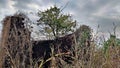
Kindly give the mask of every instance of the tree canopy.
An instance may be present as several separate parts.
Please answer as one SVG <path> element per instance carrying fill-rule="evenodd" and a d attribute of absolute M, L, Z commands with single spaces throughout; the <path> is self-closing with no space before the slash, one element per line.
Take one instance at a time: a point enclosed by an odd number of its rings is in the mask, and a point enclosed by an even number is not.
<path fill-rule="evenodd" d="M 73 21 L 70 15 L 71 14 L 66 14 L 66 15 L 61 12 L 63 11 L 59 8 L 55 6 L 53 7 L 51 7 L 51 8 L 44 11 L 39 11 L 38 14 L 39 18 L 40 17 L 37 24 L 39 25 L 37 26 L 41 26 L 42 24 L 43 32 L 47 35 L 51 35 L 55 38 L 59 37 L 60 36 L 68 34 L 69 32 L 73 32 L 75 27 L 76 27 L 76 21 Z"/>
<path fill-rule="evenodd" d="M 84 42 L 91 41 L 92 35 L 92 30 L 89 26 L 85 25 L 81 25 L 76 31 L 77 40 L 80 42 L 81 46 L 84 46 L 85 44 L 86 43 Z"/>

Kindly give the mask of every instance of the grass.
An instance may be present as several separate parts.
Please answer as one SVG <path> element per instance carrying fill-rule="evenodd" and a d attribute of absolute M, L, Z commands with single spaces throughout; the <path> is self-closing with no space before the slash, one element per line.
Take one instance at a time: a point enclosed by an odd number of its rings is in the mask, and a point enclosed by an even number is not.
<path fill-rule="evenodd" d="M 74 43 L 75 52 L 75 56 L 69 56 L 74 59 L 72 62 L 72 64 L 67 64 L 62 58 L 62 57 L 70 53 L 62 53 L 54 54 L 54 48 L 51 48 L 52 54 L 51 52 L 51 57 L 44 61 L 43 58 L 39 58 L 39 60 L 35 62 L 33 61 L 32 56 L 32 46 L 29 35 L 29 32 L 24 32 L 24 30 L 18 30 L 16 28 L 18 27 L 12 27 L 13 29 L 9 32 L 4 32 L 9 30 L 6 28 L 2 29 L 4 30 L 2 35 L 3 35 L 2 40 L 4 40 L 4 44 L 2 41 L 1 44 L 2 46 L 1 45 L 0 55 L 2 58 L 0 60 L 2 59 L 3 61 L 6 60 L 9 62 L 5 63 L 1 61 L 0 63 L 1 67 L 0 68 L 41 68 L 45 65 L 44 64 L 50 61 L 50 65 L 49 68 L 120 68 L 120 46 L 117 45 L 119 44 L 104 44 L 108 46 L 108 48 L 105 54 L 103 48 L 96 48 L 97 44 L 96 45 L 94 41 L 90 41 L 89 47 L 87 46 L 81 47 L 82 44 L 75 39 L 74 38 L 75 44 Z M 9 36 L 3 36 L 6 35 L 5 33 L 10 33 Z M 18 31 L 22 34 L 18 36 Z M 83 44 L 88 45 L 88 43 L 86 42 Z M 38 63 L 37 65 L 38 61 L 42 61 L 39 64 Z M 113 41 L 110 41 L 114 43 L 115 43 L 114 39 Z M 2 47 L 3 45 L 4 47 L 3 49 Z M 102 42 L 104 43 L 107 41 Z M 10 66 L 5 66 L 8 65 Z M 7 41 L 6 39 L 7 37 Z M 14 31 L 15 30 L 15 33 Z M 5 59 L 6 58 L 8 59 Z"/>
<path fill-rule="evenodd" d="M 31 62 L 32 65 L 29 65 L 27 68 L 30 68 L 28 67 L 35 68 L 42 68 L 45 63 L 49 61 L 51 62 L 50 68 L 60 68 L 58 67 L 67 68 L 120 68 L 120 46 L 111 47 L 111 45 L 109 46 L 107 51 L 106 54 L 104 53 L 103 48 L 100 48 L 96 50 L 95 46 L 97 45 L 93 42 L 90 42 L 90 46 L 89 48 L 85 47 L 87 48 L 79 48 L 78 46 L 80 45 L 78 41 L 78 44 L 76 41 L 75 44 L 75 54 L 76 52 L 75 56 L 71 57 L 75 59 L 73 62 L 72 60 L 73 64 L 68 64 L 63 60 L 62 59 L 60 56 L 65 55 L 65 53 L 61 53 L 57 54 L 54 55 L 54 50 L 52 47 L 51 50 L 52 50 L 51 57 L 45 61 L 42 59 L 40 59 L 38 60 L 42 62 L 38 65 L 37 66 L 37 62 Z M 10 58 L 11 63 L 10 64 L 12 65 L 11 68 L 21 68 L 21 66 L 23 66 L 23 68 L 25 68 L 27 67 L 24 67 L 25 65 L 26 64 L 20 65 L 22 64 L 19 57 L 19 53 L 17 57 L 17 54 L 14 59 L 12 55 L 11 57 L 11 53 L 8 48 L 7 50 L 6 48 L 7 52 L 6 52 L 7 54 Z M 57 59 L 59 59 L 62 64 L 60 66 L 59 64 L 58 62 L 57 64 Z M 86 50 L 86 54 L 84 54 L 84 49 Z M 24 50 L 25 49 L 21 50 L 24 51 Z M 23 56 L 26 54 L 22 53 L 24 54 Z M 24 59 L 26 58 L 24 57 L 23 57 Z M 30 60 L 32 60 L 31 57 Z M 23 43 L 25 43 L 24 41 Z M 13 51 L 12 49 L 11 51 Z"/>
<path fill-rule="evenodd" d="M 68 64 L 61 59 L 61 62 L 64 63 L 60 66 L 63 68 L 120 68 L 120 46 L 115 45 L 115 47 L 113 47 L 109 46 L 107 51 L 105 55 L 103 48 L 98 49 L 96 50 L 95 46 L 97 45 L 93 43 L 95 42 L 91 42 L 91 46 L 88 48 L 90 49 L 86 48 L 84 49 L 89 49 L 87 50 L 86 50 L 86 54 L 82 54 L 82 52 L 85 50 L 81 48 L 82 49 L 77 49 L 79 45 L 78 44 L 78 43 L 75 44 L 76 50 L 79 50 L 77 51 L 76 51 L 76 55 L 72 58 L 76 59 L 73 61 L 73 64 Z M 49 68 L 59 68 L 58 65 L 57 63 L 56 65 L 56 56 L 61 55 L 62 54 L 58 54 L 55 56 L 53 55 L 46 61 L 41 63 L 39 68 L 42 68 L 42 65 L 46 62 L 51 60 L 51 67 Z M 54 53 L 53 50 L 52 48 L 52 53 Z M 64 55 L 63 53 L 62 55 Z M 87 59 L 89 60 L 86 60 Z"/>

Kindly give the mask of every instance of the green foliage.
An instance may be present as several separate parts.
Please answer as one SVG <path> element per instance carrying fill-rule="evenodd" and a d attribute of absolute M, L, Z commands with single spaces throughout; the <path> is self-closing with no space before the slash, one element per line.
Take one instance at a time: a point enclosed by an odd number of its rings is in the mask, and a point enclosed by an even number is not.
<path fill-rule="evenodd" d="M 44 30 L 47 34 L 51 34 L 52 35 L 56 38 L 60 36 L 69 33 L 67 32 L 72 32 L 74 29 L 76 25 L 76 21 L 74 21 L 72 20 L 70 15 L 69 14 L 67 15 L 62 14 L 60 8 L 59 8 L 55 6 L 54 7 L 50 7 L 52 8 L 46 10 L 46 11 L 41 12 L 41 11 L 38 12 L 38 16 L 40 17 L 38 21 L 38 25 L 44 25 L 43 30 L 44 28 Z"/>
<path fill-rule="evenodd" d="M 107 50 L 110 48 L 108 47 L 112 47 L 119 46 L 120 44 L 120 39 L 117 39 L 115 35 L 110 35 L 110 38 L 105 42 L 103 46 L 104 52 L 105 53 L 107 53 Z"/>
<path fill-rule="evenodd" d="M 77 39 L 80 43 L 81 46 L 85 45 L 85 43 L 86 41 L 90 41 L 92 36 L 91 34 L 92 34 L 92 31 L 91 28 L 88 26 L 87 25 L 82 25 L 82 26 L 81 25 L 79 29 L 77 29 L 77 31 L 76 31 L 77 33 L 76 33 Z M 78 35 L 80 35 L 79 37 Z M 80 34 L 79 34 L 80 33 Z"/>

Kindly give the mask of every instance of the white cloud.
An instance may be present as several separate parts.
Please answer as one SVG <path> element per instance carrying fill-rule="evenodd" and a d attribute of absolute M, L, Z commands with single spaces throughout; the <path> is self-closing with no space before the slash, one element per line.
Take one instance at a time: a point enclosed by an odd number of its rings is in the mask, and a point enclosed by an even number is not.
<path fill-rule="evenodd" d="M 101 27 L 100 30 L 104 32 L 104 33 L 108 32 L 109 29 L 112 28 L 112 25 L 111 25 L 114 21 L 118 26 L 119 27 L 120 25 L 120 19 L 117 17 L 120 16 L 120 1 L 118 0 L 11 0 L 13 1 L 9 0 L 0 0 L 0 20 L 1 20 L 7 15 L 13 14 L 14 13 L 18 10 L 20 10 L 24 11 L 28 13 L 31 12 L 35 13 L 39 10 L 41 10 L 42 11 L 47 9 L 56 4 L 57 6 L 63 8 L 68 2 L 68 4 L 64 10 L 62 11 L 65 13 L 69 13 L 74 16 L 72 17 L 75 19 L 80 23 L 78 24 L 84 24 L 89 25 L 93 28 L 96 28 L 99 23 Z M 31 15 L 31 19 L 36 19 L 36 16 L 32 15 L 34 16 Z M 120 28 L 117 28 L 119 29 L 120 29 Z"/>

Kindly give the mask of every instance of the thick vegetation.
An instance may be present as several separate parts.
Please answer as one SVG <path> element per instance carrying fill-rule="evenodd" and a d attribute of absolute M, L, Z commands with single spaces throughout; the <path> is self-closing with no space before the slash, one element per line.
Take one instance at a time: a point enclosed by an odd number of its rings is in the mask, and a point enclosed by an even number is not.
<path fill-rule="evenodd" d="M 106 41 L 104 41 L 101 48 L 97 48 L 95 47 L 99 45 L 94 41 L 98 41 L 93 39 L 98 37 L 92 37 L 92 30 L 89 26 L 85 25 L 81 25 L 78 29 L 75 30 L 76 26 L 76 21 L 73 21 L 70 15 L 64 15 L 58 7 L 55 6 L 42 12 L 40 11 L 38 12 L 38 16 L 40 17 L 37 23 L 37 25 L 41 27 L 42 25 L 42 30 L 40 27 L 40 32 L 43 32 L 45 36 L 48 36 L 53 38 L 53 40 L 51 40 L 51 42 L 48 40 L 45 41 L 43 40 L 39 42 L 33 43 L 34 40 L 30 37 L 31 32 L 27 29 L 28 25 L 24 25 L 29 23 L 28 22 L 24 20 L 28 20 L 30 19 L 26 18 L 24 14 L 16 14 L 13 16 L 9 16 L 4 19 L 3 23 L 2 40 L 0 48 L 0 68 L 41 68 L 45 67 L 45 64 L 48 65 L 46 64 L 50 65 L 46 67 L 51 68 L 120 68 L 120 39 L 119 39 L 114 35 L 110 35 L 110 38 Z M 32 48 L 34 45 L 34 43 L 41 48 L 36 48 L 41 52 L 35 51 L 38 53 L 35 53 L 37 57 L 37 58 L 33 59 L 33 52 Z M 54 47 L 57 47 L 58 45 L 62 45 L 61 51 L 58 51 L 61 52 L 62 53 L 58 53 L 58 52 L 57 50 L 56 52 Z M 62 49 L 67 47 L 67 45 L 72 45 L 72 48 L 70 46 L 70 49 L 66 50 L 66 49 Z M 47 53 L 46 54 L 50 56 L 46 58 L 45 59 L 46 55 L 43 54 Z M 46 50 L 48 50 L 44 48 L 46 47 L 46 45 L 49 50 L 49 51 L 46 51 Z M 71 56 L 71 49 L 73 52 Z M 53 47 L 50 45 L 56 45 Z M 65 58 L 63 57 L 67 57 L 67 61 Z M 45 45 L 45 46 L 42 46 L 42 44 Z M 70 63 L 68 63 L 69 61 L 70 59 Z M 65 52 L 64 50 L 65 50 L 67 51 Z M 49 54 L 48 52 L 49 52 L 51 53 Z M 41 43 L 38 45 L 37 44 Z M 38 56 L 43 56 L 41 57 Z M 69 60 L 68 58 L 69 56 Z M 72 57 L 72 61 L 71 59 Z"/>

